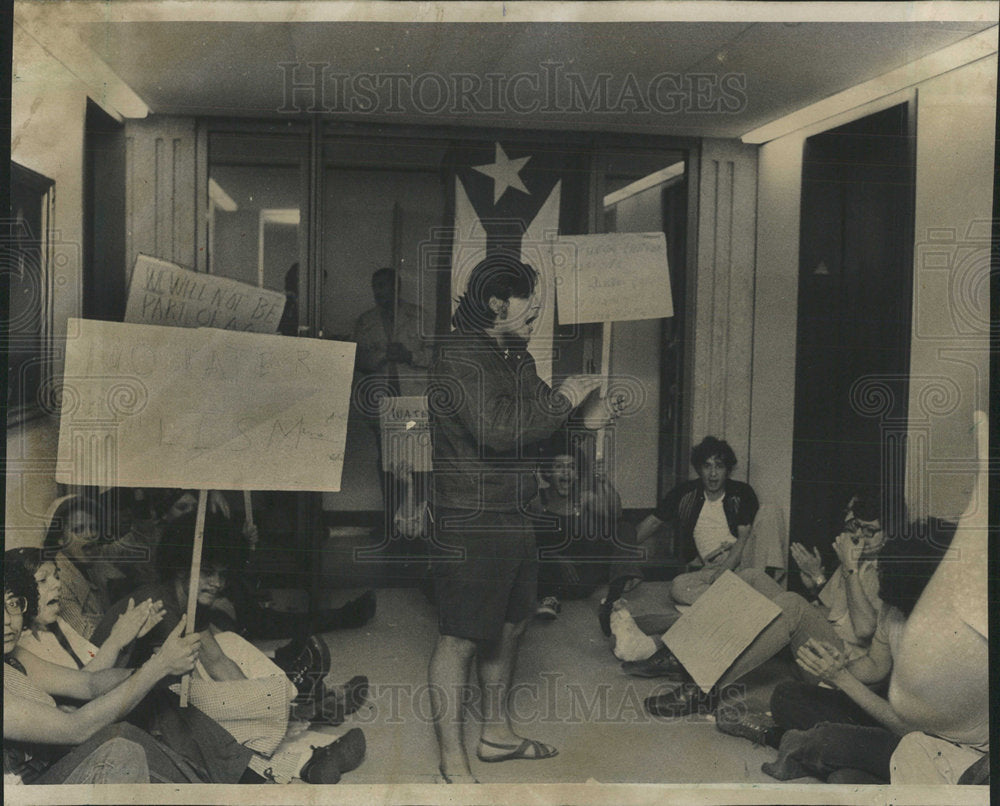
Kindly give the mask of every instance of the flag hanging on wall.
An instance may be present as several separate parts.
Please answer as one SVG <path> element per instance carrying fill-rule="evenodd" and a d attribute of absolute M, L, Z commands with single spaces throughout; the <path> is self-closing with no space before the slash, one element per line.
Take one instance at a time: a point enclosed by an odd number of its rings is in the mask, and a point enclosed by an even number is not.
<path fill-rule="evenodd" d="M 555 313 L 554 273 L 550 243 L 559 230 L 562 173 L 565 169 L 564 151 L 553 145 L 533 147 L 497 142 L 485 142 L 461 147 L 454 152 L 454 233 L 451 258 L 451 298 L 453 311 L 465 287 L 469 274 L 476 264 L 493 251 L 504 250 L 520 254 L 522 260 L 535 268 L 540 277 L 538 291 L 543 303 L 542 313 L 531 336 L 528 348 L 536 362 L 538 375 L 551 383 Z"/>

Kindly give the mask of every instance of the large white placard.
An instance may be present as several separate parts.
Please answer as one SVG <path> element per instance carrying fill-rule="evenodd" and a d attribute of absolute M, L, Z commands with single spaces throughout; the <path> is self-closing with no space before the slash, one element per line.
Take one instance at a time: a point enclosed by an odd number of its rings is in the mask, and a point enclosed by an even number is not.
<path fill-rule="evenodd" d="M 771 622 L 781 614 L 781 608 L 730 571 L 725 571 L 694 603 L 663 636 L 664 643 L 683 665 L 697 684 L 706 692 L 716 683 L 736 659 Z"/>
<path fill-rule="evenodd" d="M 164 260 L 139 254 L 133 267 L 124 321 L 131 323 L 193 328 L 206 327 L 261 333 L 276 333 L 286 300 L 283 293 L 256 287 L 224 277 L 189 270 Z"/>
<path fill-rule="evenodd" d="M 355 347 L 352 343 L 235 332 L 210 328 L 190 329 L 70 319 L 66 351 L 58 452 L 57 482 L 68 484 L 226 489 L 339 491 L 342 471 Z"/>
<path fill-rule="evenodd" d="M 562 236 L 553 244 L 559 325 L 661 318 L 674 316 L 665 238 L 662 232 L 648 233 L 621 233 L 590 235 Z"/>

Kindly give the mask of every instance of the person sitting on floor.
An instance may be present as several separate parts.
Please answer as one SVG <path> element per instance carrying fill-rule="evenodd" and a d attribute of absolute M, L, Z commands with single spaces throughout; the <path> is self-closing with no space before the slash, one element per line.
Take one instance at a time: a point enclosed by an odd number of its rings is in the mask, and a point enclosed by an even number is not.
<path fill-rule="evenodd" d="M 720 691 L 769 659 L 787 645 L 794 651 L 811 639 L 833 644 L 851 661 L 865 654 L 876 625 L 856 616 L 861 600 L 876 612 L 882 606 L 877 594 L 878 575 L 857 573 L 862 563 L 871 564 L 885 541 L 880 519 L 859 520 L 850 508 L 845 517 L 845 529 L 854 530 L 840 534 L 834 542 L 842 561 L 842 568 L 820 592 L 818 601 L 811 603 L 799 594 L 785 591 L 762 568 L 740 571 L 738 576 L 781 608 L 781 615 L 767 626 L 740 655 L 710 692 L 706 693 L 692 683 L 686 681 L 677 689 L 646 700 L 647 710 L 654 715 L 676 717 L 699 711 L 713 712 L 719 704 Z M 648 677 L 683 675 L 682 666 L 664 646 L 646 660 L 623 664 L 622 668 L 629 674 Z"/>
<path fill-rule="evenodd" d="M 199 656 L 200 638 L 195 634 L 183 636 L 183 618 L 166 638 L 159 653 L 149 659 L 137 670 L 111 668 L 93 672 L 66 668 L 41 659 L 19 645 L 25 620 L 33 620 L 39 607 L 36 581 L 23 565 L 17 564 L 4 568 L 4 695 L 3 732 L 5 789 L 7 784 L 202 783 L 208 780 L 181 757 L 139 728 L 117 721 L 134 709 L 162 679 L 191 671 Z M 83 704 L 78 708 L 58 707 L 55 697 L 70 698 Z"/>
<path fill-rule="evenodd" d="M 757 740 L 780 749 L 777 762 L 764 764 L 763 771 L 782 780 L 810 775 L 826 779 L 831 783 L 889 783 L 890 775 L 889 760 L 901 737 L 911 729 L 883 698 L 903 627 L 951 541 L 955 525 L 934 519 L 925 524 L 912 527 L 909 535 L 899 535 L 887 540 L 880 552 L 878 566 L 880 608 L 873 640 L 867 653 L 849 662 L 835 646 L 810 639 L 797 652 L 797 662 L 809 675 L 822 681 L 820 685 L 791 680 L 779 682 L 771 695 L 771 726 L 762 714 L 744 714 L 734 719 L 718 718 L 717 727 L 724 732 Z"/>
<path fill-rule="evenodd" d="M 33 577 L 37 585 L 38 601 L 37 612 L 22 632 L 19 645 L 36 656 L 58 665 L 90 671 L 98 671 L 116 666 L 120 657 L 135 639 L 148 633 L 163 617 L 162 603 L 148 599 L 136 605 L 133 600 L 111 630 L 108 638 L 99 649 L 82 636 L 60 616 L 62 587 L 55 562 L 44 558 L 42 549 L 34 548 L 9 549 L 4 556 L 5 568 L 20 567 Z"/>
<path fill-rule="evenodd" d="M 290 780 L 301 768 L 300 760 L 272 755 L 285 736 L 290 717 L 338 725 L 367 699 L 368 680 L 360 675 L 342 687 L 327 687 L 323 679 L 330 669 L 330 652 L 323 640 L 313 635 L 299 659 L 289 669 L 282 669 L 238 634 L 239 626 L 228 615 L 212 606 L 225 588 L 231 570 L 242 568 L 241 554 L 243 542 L 227 520 L 218 516 L 206 517 L 195 622 L 202 638 L 202 653 L 191 684 L 190 702 L 229 732 L 241 744 L 256 753 L 248 762 L 250 769 L 259 774 L 270 768 L 280 780 Z M 161 583 L 138 589 L 130 598 L 163 602 L 163 619 L 152 631 L 135 642 L 134 658 L 141 660 L 151 655 L 164 634 L 181 618 L 186 609 L 195 523 L 190 515 L 174 520 L 165 530 L 160 552 Z M 124 599 L 112 607 L 94 634 L 95 642 L 110 632 L 119 614 L 128 608 Z"/>
<path fill-rule="evenodd" d="M 44 546 L 46 557 L 53 559 L 61 582 L 61 613 L 64 620 L 79 634 L 89 640 L 113 600 L 111 586 L 124 577 L 104 555 L 110 537 L 99 528 L 104 520 L 102 511 L 93 499 L 78 495 L 69 495 L 56 499 L 50 508 Z"/>
<path fill-rule="evenodd" d="M 780 511 L 773 507 L 761 507 L 751 485 L 730 478 L 738 459 L 728 442 L 708 435 L 691 452 L 691 463 L 699 478 L 679 484 L 667 494 L 653 513 L 641 522 L 637 530 L 637 541 L 641 546 L 664 522 L 676 523 L 686 562 L 700 561 L 702 568 L 676 577 L 670 589 L 673 602 L 680 604 L 692 604 L 725 570 L 763 569 L 780 578 L 787 570 L 787 542 Z"/>
<path fill-rule="evenodd" d="M 560 599 L 579 599 L 588 597 L 602 585 L 609 584 L 615 599 L 641 579 L 641 572 L 635 564 L 639 552 L 628 547 L 634 543 L 634 528 L 621 518 L 621 499 L 612 485 L 580 471 L 586 462 L 578 451 L 569 446 L 569 434 L 561 431 L 543 447 L 547 457 L 540 469 L 542 485 L 528 508 L 535 516 L 536 543 L 539 550 L 538 606 L 536 618 L 555 619 L 562 608 Z"/>

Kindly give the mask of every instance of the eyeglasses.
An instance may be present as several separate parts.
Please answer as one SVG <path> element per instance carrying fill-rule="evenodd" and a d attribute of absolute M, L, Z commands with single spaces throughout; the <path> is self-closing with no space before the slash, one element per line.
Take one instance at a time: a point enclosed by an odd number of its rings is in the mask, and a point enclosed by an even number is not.
<path fill-rule="evenodd" d="M 870 538 L 882 531 L 880 524 L 876 521 L 863 521 L 855 517 L 846 522 L 847 528 L 855 533 L 859 532 Z"/>
<path fill-rule="evenodd" d="M 27 608 L 27 599 L 24 597 L 12 597 L 5 597 L 4 606 L 6 613 L 12 616 L 20 616 L 24 614 Z"/>

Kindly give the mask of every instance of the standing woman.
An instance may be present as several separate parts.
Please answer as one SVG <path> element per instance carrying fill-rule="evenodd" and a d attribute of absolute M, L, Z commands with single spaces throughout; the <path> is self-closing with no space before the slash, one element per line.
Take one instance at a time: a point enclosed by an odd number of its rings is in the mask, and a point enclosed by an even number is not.
<path fill-rule="evenodd" d="M 510 254 L 500 253 L 476 264 L 453 317 L 454 332 L 441 343 L 428 390 L 433 414 L 435 547 L 442 553 L 433 563 L 440 633 L 429 663 L 430 692 L 440 753 L 439 771 L 443 782 L 474 782 L 463 740 L 461 704 L 475 659 L 483 692 L 484 713 L 477 757 L 483 762 L 551 758 L 557 754 L 555 747 L 515 734 L 506 705 L 520 638 L 536 607 L 537 561 L 534 532 L 524 508 L 536 491 L 532 447 L 551 436 L 601 383 L 598 377 L 570 376 L 555 392 L 538 377 L 534 360 L 527 350 L 528 339 L 541 310 L 536 271 Z M 603 402 L 594 396 L 583 411 L 593 428 L 602 425 Z"/>

